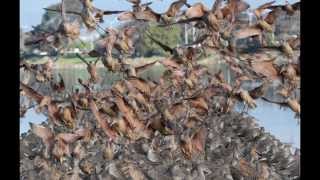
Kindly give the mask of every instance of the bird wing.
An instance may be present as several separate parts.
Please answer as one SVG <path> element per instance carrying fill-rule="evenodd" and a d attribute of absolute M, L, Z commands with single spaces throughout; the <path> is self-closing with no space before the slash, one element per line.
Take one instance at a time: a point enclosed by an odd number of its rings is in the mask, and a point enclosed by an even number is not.
<path fill-rule="evenodd" d="M 262 12 L 268 8 L 268 7 L 272 6 L 272 4 L 276 1 L 270 1 L 272 2 L 268 2 L 264 4 L 263 4 L 254 10 L 254 12 L 255 14 L 258 19 L 261 18 Z"/>
<path fill-rule="evenodd" d="M 104 16 L 105 15 L 118 14 L 126 11 L 103 11 Z"/>
<path fill-rule="evenodd" d="M 38 103 L 40 103 L 43 98 L 43 95 L 40 94 L 33 89 L 27 85 L 21 82 L 20 81 L 20 86 L 22 90 L 26 93 L 26 95 L 33 99 Z"/>
<path fill-rule="evenodd" d="M 80 54 L 76 53 L 76 56 L 83 62 L 88 66 L 90 65 Z"/>
<path fill-rule="evenodd" d="M 268 8 L 271 6 L 273 5 L 271 4 L 273 4 L 277 1 L 270 1 L 272 2 L 268 2 L 259 6 L 257 9 L 262 9 L 260 10 Z"/>
<path fill-rule="evenodd" d="M 265 101 L 266 101 L 270 103 L 278 104 L 279 105 L 285 106 L 288 104 L 286 102 L 276 101 L 270 100 L 264 97 L 260 97 Z"/>
<path fill-rule="evenodd" d="M 279 13 L 279 9 L 275 9 L 270 12 L 268 14 L 264 19 L 264 21 L 271 25 L 274 24 L 275 20 L 276 20 Z"/>
<path fill-rule="evenodd" d="M 223 0 L 215 0 L 215 1 L 211 9 L 212 12 L 214 12 L 220 7 Z"/>
<path fill-rule="evenodd" d="M 161 15 L 153 11 L 151 8 L 147 7 L 146 8 L 146 9 L 140 12 L 135 12 L 134 14 L 137 20 L 153 21 L 158 22 L 159 22 L 159 21 L 161 17 Z"/>
<path fill-rule="evenodd" d="M 200 21 L 203 20 L 202 17 L 195 17 L 191 18 L 180 20 L 176 22 L 167 24 L 161 24 L 157 26 L 162 27 L 170 26 L 176 24 L 182 24 L 196 21 Z"/>
<path fill-rule="evenodd" d="M 180 0 L 173 2 L 169 7 L 165 14 L 170 17 L 174 17 L 183 6 L 184 4 L 185 6 L 185 0 Z"/>
<path fill-rule="evenodd" d="M 66 86 L 65 85 L 62 75 L 60 73 L 58 74 L 60 78 L 59 86 L 60 85 L 62 87 Z"/>
<path fill-rule="evenodd" d="M 168 52 L 170 52 L 170 54 L 173 54 L 174 52 L 174 50 L 168 46 L 167 46 L 161 42 L 152 37 L 149 33 L 146 33 L 146 34 L 149 38 L 163 49 Z"/>
<path fill-rule="evenodd" d="M 156 61 L 152 61 L 154 62 L 143 64 L 144 65 L 140 65 L 136 67 L 135 68 L 137 74 L 138 74 L 151 67 L 156 63 L 158 62 Z"/>
<path fill-rule="evenodd" d="M 142 2 L 139 0 L 126 0 L 129 2 L 135 5 L 138 5 Z"/>
<path fill-rule="evenodd" d="M 64 11 L 66 12 L 64 13 L 77 15 L 81 16 L 81 12 L 71 11 L 67 10 L 68 11 Z M 46 8 L 42 8 L 47 11 L 57 12 L 57 13 L 62 11 L 59 9 L 54 9 Z"/>
<path fill-rule="evenodd" d="M 259 28 L 257 27 L 250 27 L 241 29 L 240 30 L 235 32 L 234 35 L 236 39 L 241 39 L 254 36 L 260 35 L 262 32 L 263 31 Z"/>
<path fill-rule="evenodd" d="M 297 2 L 291 5 L 294 10 L 296 10 L 300 9 L 300 2 L 301 1 Z"/>

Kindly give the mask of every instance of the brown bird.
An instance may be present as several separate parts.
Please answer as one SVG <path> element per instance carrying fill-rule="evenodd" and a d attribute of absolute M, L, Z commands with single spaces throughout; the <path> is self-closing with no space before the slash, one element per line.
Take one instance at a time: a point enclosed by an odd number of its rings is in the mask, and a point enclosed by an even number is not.
<path fill-rule="evenodd" d="M 187 7 L 191 7 L 189 6 L 191 5 L 187 4 L 187 0 L 176 0 L 178 1 L 173 1 L 175 2 L 171 3 L 168 9 L 164 14 L 165 15 L 169 17 L 175 17 L 183 6 L 186 5 Z"/>
<path fill-rule="evenodd" d="M 292 15 L 295 11 L 300 10 L 300 1 L 293 4 L 292 5 L 288 3 L 288 2 L 287 0 L 285 5 L 276 5 L 268 7 L 268 9 L 274 10 L 277 9 L 281 9 L 281 10 L 286 12 L 290 15 Z"/>
<path fill-rule="evenodd" d="M 160 155 L 174 161 L 181 158 L 175 155 L 176 150 L 181 151 L 189 160 L 202 153 L 201 158 L 206 158 L 206 152 L 212 148 L 207 145 L 207 135 L 211 141 L 224 140 L 228 143 L 219 147 L 219 142 L 215 144 L 218 150 L 222 150 L 228 161 L 224 162 L 223 172 L 210 174 L 211 179 L 216 179 L 213 174 L 221 175 L 220 179 L 232 178 L 237 179 L 270 179 L 275 175 L 281 179 L 283 175 L 291 178 L 291 167 L 287 168 L 288 162 L 282 161 L 272 169 L 273 164 L 261 163 L 259 155 L 264 151 L 265 142 L 256 147 L 254 142 L 248 143 L 241 147 L 247 140 L 262 140 L 268 137 L 258 128 L 253 128 L 253 133 L 238 130 L 251 130 L 245 126 L 255 126 L 254 121 L 236 121 L 240 118 L 228 120 L 233 113 L 236 100 L 253 109 L 257 106 L 256 98 L 263 98 L 271 80 L 279 79 L 279 74 L 284 77 L 283 86 L 295 92 L 296 87 L 290 87 L 290 80 L 299 80 L 299 75 L 296 62 L 295 51 L 289 61 L 290 67 L 285 66 L 279 71 L 276 65 L 281 58 L 269 57 L 275 55 L 267 49 L 246 56 L 242 53 L 232 52 L 228 48 L 232 38 L 262 37 L 266 31 L 272 32 L 271 24 L 262 17 L 265 9 L 272 6 L 273 1 L 261 6 L 255 11 L 259 22 L 253 26 L 243 25 L 238 22 L 238 15 L 249 7 L 243 0 L 228 0 L 226 4 L 222 4 L 224 0 L 216 0 L 211 9 L 207 9 L 203 4 L 199 3 L 190 6 L 184 14 L 187 19 L 180 19 L 177 23 L 195 22 L 204 24 L 203 29 L 195 33 L 201 36 L 195 43 L 200 46 L 214 51 L 214 59 L 209 56 L 209 60 L 218 60 L 218 64 L 223 63 L 230 70 L 236 82 L 227 82 L 223 76 L 222 70 L 216 74 L 208 73 L 209 69 L 202 64 L 198 46 L 187 45 L 171 47 L 152 34 L 145 32 L 147 37 L 170 55 L 160 62 L 168 69 L 162 74 L 158 83 L 139 77 L 140 73 L 156 64 L 158 60 L 144 64 L 140 63 L 129 63 L 124 59 L 133 52 L 135 45 L 135 37 L 140 34 L 134 27 L 148 21 L 162 22 L 167 23 L 164 17 L 167 16 L 170 21 L 176 19 L 184 5 L 188 6 L 185 0 L 175 0 L 165 12 L 160 14 L 155 12 L 146 4 L 141 4 L 141 0 L 127 0 L 133 4 L 133 11 L 120 13 L 119 20 L 138 20 L 140 24 L 129 23 L 127 27 L 118 30 L 109 28 L 99 47 L 88 53 L 90 56 L 97 57 L 96 61 L 89 62 L 78 54 L 77 55 L 86 65 L 91 80 L 86 81 L 78 80 L 84 89 L 71 94 L 61 102 L 55 100 L 53 96 L 43 95 L 24 84 L 20 84 L 23 93 L 32 98 L 38 103 L 45 114 L 58 125 L 61 123 L 70 129 L 53 127 L 53 133 L 48 127 L 32 128 L 36 135 L 42 138 L 46 147 L 49 141 L 53 148 L 50 153 L 60 160 L 65 156 L 69 156 L 73 153 L 76 157 L 74 162 L 68 160 L 62 163 L 75 168 L 80 172 L 73 171 L 68 174 L 79 174 L 72 177 L 78 180 L 81 173 L 80 169 L 89 176 L 95 174 L 95 165 L 92 158 L 85 158 L 86 153 L 92 145 L 102 147 L 102 154 L 107 161 L 114 159 L 119 146 L 131 143 L 129 150 L 132 145 L 139 145 L 150 162 L 161 162 Z M 109 172 L 101 174 L 101 179 L 129 177 L 133 179 L 147 179 L 142 170 L 133 161 L 128 163 L 125 156 L 125 168 L 115 162 L 109 166 Z M 104 12 L 94 7 L 91 0 L 82 0 L 84 9 L 80 14 L 87 27 L 97 28 L 103 20 Z M 116 72 L 121 72 L 121 79 L 106 87 L 100 85 L 96 62 L 101 59 L 107 69 Z M 282 103 L 296 112 L 300 114 L 300 101 L 288 92 L 283 91 L 284 99 Z M 46 171 L 58 164 L 50 158 L 42 159 L 40 155 L 34 161 L 35 166 L 39 166 L 39 172 L 43 174 L 40 164 Z M 240 88 L 241 83 L 246 80 L 252 82 L 259 80 L 264 81 L 261 85 L 249 91 Z M 61 27 L 65 36 L 77 38 L 77 33 L 70 24 L 64 23 Z M 60 92 L 67 87 L 59 73 L 59 78 L 51 82 L 52 88 Z M 200 174 L 203 180 L 206 175 L 200 172 L 202 165 L 189 172 L 185 177 L 193 178 Z M 89 134 L 89 130 L 79 129 L 75 126 L 81 126 L 90 128 L 93 134 L 91 141 L 77 141 Z M 46 71 L 39 67 L 22 63 L 21 67 L 42 73 Z M 288 40 L 287 42 L 291 48 L 298 46 L 298 40 Z M 211 115 L 215 116 L 214 123 L 218 129 L 209 128 Z M 169 170 L 175 176 L 182 172 L 173 173 L 181 167 L 175 166 Z M 220 134 L 217 130 L 228 128 L 232 131 Z M 104 141 L 104 136 L 112 140 L 117 140 L 115 144 Z M 242 177 L 234 176 L 233 168 L 237 169 Z M 271 150 L 277 150 L 278 141 L 271 146 Z M 291 54 L 289 48 L 283 47 L 288 54 Z M 246 154 L 252 157 L 250 163 Z M 90 121 L 93 116 L 97 121 Z M 288 153 L 280 151 L 280 155 Z M 274 174 L 274 170 L 281 172 Z M 238 32 L 238 24 L 241 28 Z M 122 172 L 116 172 L 117 168 Z M 220 139 L 219 135 L 225 136 Z M 187 138 L 183 136 L 186 132 Z M 81 112 L 85 110 L 91 112 Z M 214 155 L 220 153 L 216 151 Z M 60 172 L 59 167 L 56 171 Z"/>
<path fill-rule="evenodd" d="M 27 85 L 21 82 L 20 81 L 20 86 L 21 90 L 25 93 L 25 95 L 34 100 L 39 104 L 40 104 L 44 96 L 39 93 Z"/>
<path fill-rule="evenodd" d="M 143 64 L 135 66 L 131 64 L 123 62 L 122 61 L 120 65 L 121 67 L 121 71 L 126 73 L 127 77 L 136 77 L 138 76 L 146 70 L 150 68 L 158 62 L 159 61 L 154 61 L 152 62 Z"/>
<path fill-rule="evenodd" d="M 289 64 L 283 65 L 280 71 L 280 73 L 283 77 L 284 78 L 289 80 L 292 81 L 296 80 L 297 76 L 297 74 L 296 70 L 292 64 L 291 63 Z"/>
<path fill-rule="evenodd" d="M 104 21 L 103 16 L 108 15 L 110 15 L 122 13 L 125 11 L 113 11 L 99 10 L 95 15 L 95 17 L 98 22 L 103 23 Z"/>
<path fill-rule="evenodd" d="M 189 60 L 189 62 L 193 61 L 196 52 L 194 48 L 190 47 L 178 47 L 172 48 L 164 44 L 158 40 L 152 37 L 152 35 L 148 33 L 146 33 L 146 36 L 152 40 L 152 41 L 158 45 L 165 51 L 170 53 L 171 55 L 170 59 L 174 61 L 179 64 L 187 63 Z"/>
<path fill-rule="evenodd" d="M 255 88 L 254 89 L 249 91 L 249 95 L 254 99 L 256 99 L 262 97 L 264 95 L 270 84 L 270 81 L 266 80 L 261 84 L 261 85 Z"/>
<path fill-rule="evenodd" d="M 191 12 L 187 10 L 187 12 L 185 12 L 190 14 L 186 15 L 191 17 L 186 19 L 185 19 L 177 21 L 177 22 L 169 24 L 168 25 L 188 23 L 193 22 L 197 22 L 197 24 L 204 24 L 206 28 L 210 31 L 214 33 L 221 32 L 220 26 L 220 22 L 215 13 L 206 9 L 204 9 L 203 11 L 202 6 L 197 6 L 202 10 L 195 9 L 197 10 L 192 10 Z M 160 26 L 162 26 L 161 24 Z M 164 24 L 163 26 L 165 26 Z"/>
<path fill-rule="evenodd" d="M 52 72 L 54 64 L 52 59 L 49 59 L 46 63 L 38 64 L 31 64 L 27 62 L 24 62 L 20 64 L 20 67 L 27 71 L 28 71 L 34 74 L 37 81 L 40 82 L 44 82 L 49 81 L 52 79 L 53 71 Z"/>
<path fill-rule="evenodd" d="M 282 14 L 280 13 L 286 11 L 289 15 L 291 15 L 296 11 L 300 10 L 300 2 L 298 2 L 291 5 L 287 3 L 287 5 L 282 5 L 270 6 L 266 9 L 271 9 L 271 10 L 264 19 L 268 24 L 273 25 L 275 22 L 278 16 Z"/>
<path fill-rule="evenodd" d="M 103 21 L 103 16 L 106 15 L 118 14 L 125 11 L 105 11 L 94 7 L 90 0 L 81 0 L 82 4 L 83 4 L 83 8 L 81 12 L 72 11 L 68 10 L 64 10 L 63 6 L 62 5 L 60 9 L 52 9 L 44 8 L 46 11 L 61 12 L 64 20 L 65 18 L 66 20 L 66 14 L 71 14 L 80 16 L 82 19 L 82 21 L 89 30 L 96 29 L 97 25 L 98 27 L 98 22 L 102 23 Z M 66 28 L 64 24 L 61 29 L 66 32 L 68 32 L 67 35 L 71 35 L 73 39 L 77 37 L 78 37 L 79 33 L 79 25 L 78 25 L 74 23 L 65 23 L 68 24 Z"/>
<path fill-rule="evenodd" d="M 257 74 L 272 80 L 278 79 L 278 71 L 275 65 L 274 64 L 274 60 L 275 62 L 276 58 L 272 58 L 272 59 L 262 61 L 254 60 L 249 59 L 249 66 L 252 70 L 253 72 L 257 73 Z"/>
<path fill-rule="evenodd" d="M 281 48 L 283 52 L 284 52 L 286 56 L 291 57 L 293 57 L 294 53 L 294 52 L 291 46 L 287 41 L 283 41 L 281 45 Z"/>
<path fill-rule="evenodd" d="M 141 21 L 145 21 L 160 22 L 161 18 L 161 14 L 154 12 L 148 5 L 151 3 L 140 5 L 140 0 L 139 3 L 137 2 L 134 3 L 133 7 L 133 11 L 129 11 L 121 13 L 118 17 L 117 19 L 120 21 L 136 20 Z"/>
<path fill-rule="evenodd" d="M 266 10 L 268 10 L 266 9 L 270 7 L 277 1 L 270 1 L 272 2 L 268 2 L 259 6 L 259 7 L 254 10 L 254 13 L 257 18 L 257 19 L 261 19 L 262 17 L 263 12 Z"/>
<path fill-rule="evenodd" d="M 199 2 L 200 3 L 196 3 L 190 7 L 185 11 L 185 16 L 188 18 L 202 17 L 206 14 L 208 13 L 209 9 L 203 4 Z"/>
<path fill-rule="evenodd" d="M 106 31 L 108 34 L 105 38 L 100 41 L 93 50 L 88 53 L 91 57 L 99 57 L 104 56 L 106 51 L 106 55 L 110 60 L 112 56 L 112 50 L 115 49 L 121 54 L 132 54 L 134 49 L 134 43 L 133 41 L 136 30 L 134 27 L 125 27 L 120 30 L 109 28 Z"/>
<path fill-rule="evenodd" d="M 41 109 L 45 107 L 47 107 L 49 119 L 56 125 L 60 126 L 61 124 L 60 119 L 61 121 L 61 117 L 60 108 L 58 105 L 61 103 L 64 103 L 61 101 L 53 100 L 52 97 L 48 96 L 44 96 L 41 101 L 39 105 L 40 110 Z"/>
<path fill-rule="evenodd" d="M 60 93 L 65 90 L 65 84 L 62 76 L 59 72 L 58 76 L 59 74 L 60 81 L 57 83 L 53 83 L 51 80 L 51 85 L 53 90 L 58 92 Z"/>
<path fill-rule="evenodd" d="M 242 90 L 240 90 L 239 95 L 242 100 L 248 105 L 248 107 L 252 108 L 256 108 L 257 106 L 254 100 L 250 95 L 248 91 Z"/>
<path fill-rule="evenodd" d="M 85 91 L 87 92 L 81 92 L 80 94 L 79 89 L 75 89 L 77 90 L 71 95 L 71 101 L 73 105 L 74 107 L 75 105 L 75 109 L 88 110 L 89 105 L 88 100 L 89 92 Z"/>
<path fill-rule="evenodd" d="M 235 21 L 235 17 L 238 15 L 242 12 L 246 10 L 250 7 L 249 4 L 242 0 L 229 0 L 224 8 L 221 9 L 222 14 L 223 18 L 229 20 L 230 22 L 234 22 Z"/>
<path fill-rule="evenodd" d="M 300 103 L 297 99 L 291 98 L 287 98 L 285 102 L 286 102 L 288 107 L 294 112 L 296 113 L 296 117 L 298 117 L 300 115 L 301 111 L 300 107 Z"/>
<path fill-rule="evenodd" d="M 215 1 L 211 9 L 212 12 L 217 13 L 217 11 L 220 11 L 218 13 L 221 15 L 218 15 L 219 19 L 223 18 L 223 16 L 221 10 L 220 10 L 223 0 L 215 0 Z"/>
<path fill-rule="evenodd" d="M 125 27 L 119 32 L 115 43 L 114 44 L 114 48 L 118 50 L 121 53 L 128 54 L 132 54 L 134 47 L 134 45 L 133 38 L 136 32 L 136 28 L 132 27 Z"/>
<path fill-rule="evenodd" d="M 109 138 L 113 140 L 118 136 L 116 132 L 112 129 L 108 123 L 109 122 L 105 119 L 103 117 L 97 106 L 92 97 L 89 97 L 89 104 L 90 108 L 94 115 L 98 123 L 104 132 Z"/>
<path fill-rule="evenodd" d="M 293 50 L 295 50 L 299 48 L 300 48 L 300 37 L 296 36 L 298 37 L 293 37 L 289 39 L 287 39 L 287 41 L 290 46 Z"/>
<path fill-rule="evenodd" d="M 73 40 L 77 39 L 79 37 L 80 33 L 80 24 L 79 26 L 78 22 L 75 21 L 70 23 L 65 22 L 61 24 L 60 28 L 60 32 L 68 37 Z"/>
<path fill-rule="evenodd" d="M 193 158 L 194 156 L 204 151 L 206 139 L 207 137 L 207 132 L 206 128 L 203 128 L 203 127 L 199 129 L 190 137 L 187 137 L 186 139 L 182 141 L 181 148 L 181 149 L 185 156 L 189 159 Z"/>
<path fill-rule="evenodd" d="M 28 123 L 30 124 L 30 128 L 32 132 L 33 133 L 40 138 L 43 142 L 45 146 L 45 157 L 49 157 L 50 154 L 54 144 L 54 133 L 49 128 L 39 125 L 34 124 L 32 123 Z"/>
<path fill-rule="evenodd" d="M 38 28 L 32 27 L 35 29 L 31 31 L 30 36 L 27 37 L 24 41 L 24 45 L 27 46 L 39 46 L 47 44 L 47 45 L 56 43 L 58 40 L 57 34 L 55 34 L 59 31 L 48 31 Z"/>
<path fill-rule="evenodd" d="M 262 34 L 262 28 L 261 28 L 256 25 L 254 25 L 250 27 L 246 27 L 239 30 L 233 32 L 233 37 L 236 39 L 244 39 L 250 37 L 261 36 Z"/>
<path fill-rule="evenodd" d="M 76 112 L 76 108 L 71 102 L 71 106 L 66 106 L 61 108 L 60 113 L 61 113 L 60 117 L 61 115 L 61 120 L 62 120 L 65 126 L 71 129 L 73 129 L 75 125 L 75 123 L 77 116 Z"/>
<path fill-rule="evenodd" d="M 126 0 L 129 2 L 135 5 L 139 5 L 141 2 L 141 0 Z"/>
<path fill-rule="evenodd" d="M 103 16 L 117 14 L 124 12 L 125 11 L 119 10 L 113 11 L 107 10 L 103 10 L 95 8 L 96 11 L 94 16 L 97 21 L 101 23 L 103 23 L 104 22 L 103 17 Z M 65 13 L 66 14 L 71 14 L 80 16 L 83 14 L 80 12 L 73 11 L 68 10 L 64 11 Z M 56 9 L 42 8 L 47 11 L 57 12 L 61 12 L 61 9 Z"/>
<path fill-rule="evenodd" d="M 90 77 L 89 81 L 93 83 L 97 83 L 100 79 L 98 75 L 97 70 L 96 63 L 97 63 L 99 59 L 98 59 L 94 62 L 87 62 L 80 54 L 76 53 L 76 56 L 83 62 L 87 65 L 87 70 L 90 75 Z"/>
<path fill-rule="evenodd" d="M 297 113 L 297 115 L 299 115 L 301 111 L 300 108 L 300 103 L 295 99 L 289 97 L 287 98 L 283 101 L 273 101 L 268 99 L 264 97 L 262 97 L 262 99 L 270 103 L 279 104 L 277 105 L 288 107 L 293 111 Z"/>
<path fill-rule="evenodd" d="M 181 24 L 193 22 L 197 22 L 201 21 L 205 23 L 210 30 L 214 30 L 215 32 L 219 32 L 219 27 L 218 20 L 215 14 L 208 9 L 201 3 L 196 3 L 196 4 L 187 9 L 185 13 L 187 19 L 183 19 L 173 23 L 164 24 L 158 25 L 161 27 L 170 26 L 176 24 Z"/>

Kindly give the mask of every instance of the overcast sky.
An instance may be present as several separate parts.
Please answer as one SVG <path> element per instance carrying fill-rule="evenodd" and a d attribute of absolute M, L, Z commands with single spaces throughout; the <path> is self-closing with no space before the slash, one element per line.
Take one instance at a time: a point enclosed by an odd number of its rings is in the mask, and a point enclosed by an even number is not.
<path fill-rule="evenodd" d="M 47 7 L 53 4 L 59 3 L 61 0 L 20 0 L 20 25 L 23 29 L 30 28 L 33 26 L 37 25 L 41 22 L 41 18 L 44 12 L 43 8 Z M 98 7 L 102 9 L 109 10 L 131 10 L 130 4 L 125 0 L 93 0 L 94 4 Z M 153 0 L 154 3 L 150 6 L 157 12 L 164 12 L 169 5 L 174 0 Z M 250 4 L 252 8 L 254 8 L 262 4 L 271 1 L 269 0 L 246 0 Z M 209 7 L 211 7 L 214 1 L 212 0 L 188 0 L 188 3 L 193 4 L 197 2 L 202 2 Z M 105 18 L 106 22 L 105 25 L 113 25 L 117 23 L 116 16 L 112 16 L 108 18 Z M 284 4 L 286 0 L 277 0 L 275 4 Z M 290 3 L 296 2 L 299 0 L 289 0 Z M 141 1 L 146 2 L 146 0 Z"/>

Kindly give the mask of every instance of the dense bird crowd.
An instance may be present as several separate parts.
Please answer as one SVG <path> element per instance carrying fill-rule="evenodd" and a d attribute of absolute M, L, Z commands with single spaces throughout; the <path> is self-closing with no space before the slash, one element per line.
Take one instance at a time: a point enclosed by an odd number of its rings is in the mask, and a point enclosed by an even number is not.
<path fill-rule="evenodd" d="M 300 9 L 300 1 L 294 4 L 274 5 L 275 1 L 263 4 L 253 11 L 257 19 L 256 24 L 236 29 L 238 15 L 249 9 L 249 5 L 244 0 L 216 0 L 211 9 L 200 2 L 191 5 L 185 0 L 178 0 L 172 3 L 164 13 L 157 13 L 148 6 L 153 2 L 143 4 L 138 0 L 128 0 L 132 5 L 132 11 L 107 11 L 94 7 L 91 0 L 82 0 L 82 12 L 72 12 L 64 8 L 64 0 L 62 0 L 60 9 L 46 9 L 62 14 L 62 23 L 56 32 L 33 31 L 32 36 L 26 40 L 25 45 L 43 48 L 50 47 L 59 51 L 66 47 L 69 41 L 77 39 L 80 34 L 80 22 L 68 22 L 67 14 L 75 14 L 80 16 L 85 27 L 90 30 L 102 29 L 105 34 L 101 40 L 101 44 L 86 54 L 97 59 L 90 62 L 85 59 L 81 53 L 76 56 L 86 65 L 90 78 L 77 80 L 82 87 L 67 93 L 62 76 L 58 79 L 53 76 L 54 59 L 42 64 L 32 64 L 22 60 L 19 67 L 33 74 L 37 82 L 50 87 L 50 93 L 42 93 L 24 82 L 20 82 L 20 94 L 29 98 L 32 106 L 48 116 L 49 122 L 41 125 L 31 124 L 31 132 L 20 143 L 25 152 L 21 155 L 22 163 L 20 167 L 23 179 L 32 179 L 32 176 L 47 179 L 127 179 L 260 179 L 299 179 L 299 155 L 291 153 L 289 148 L 255 125 L 252 119 L 243 117 L 234 111 L 235 104 L 242 101 L 248 109 L 257 107 L 255 100 L 259 98 L 291 108 L 295 113 L 300 114 L 300 101 L 295 92 L 300 88 L 300 60 L 299 56 L 300 36 L 269 45 L 265 42 L 265 34 L 274 32 L 274 23 L 280 11 L 290 16 Z M 174 47 L 167 46 L 147 32 L 147 37 L 171 55 L 161 60 L 135 66 L 124 60 L 133 53 L 137 32 L 134 27 L 127 27 L 120 30 L 111 28 L 103 29 L 99 24 L 103 22 L 103 15 L 118 14 L 118 21 L 136 21 L 140 23 L 157 22 L 159 27 L 167 28 L 176 24 L 187 23 L 205 31 L 200 38 L 190 44 Z M 209 72 L 207 67 L 198 63 L 199 58 L 203 52 L 196 45 L 200 45 L 204 50 L 215 54 L 228 65 L 235 77 L 235 81 L 228 83 L 221 71 L 214 73 Z M 107 71 L 123 74 L 123 79 L 117 81 L 110 87 L 103 89 L 97 87 L 101 82 L 96 66 L 98 61 L 102 62 Z M 254 53 L 240 53 L 235 45 L 238 39 L 257 38 L 262 46 Z M 140 73 L 156 64 L 161 63 L 166 69 L 158 82 L 140 77 Z M 267 90 L 276 80 L 280 81 L 276 93 L 282 97 L 282 101 L 274 101 L 265 96 Z M 250 90 L 243 88 L 243 82 L 257 82 L 261 85 Z M 30 108 L 22 104 L 20 108 L 21 117 Z M 32 135 L 38 137 L 37 142 L 27 142 Z M 34 169 L 39 169 L 42 175 L 34 174 Z M 148 165 L 142 167 L 141 162 Z"/>

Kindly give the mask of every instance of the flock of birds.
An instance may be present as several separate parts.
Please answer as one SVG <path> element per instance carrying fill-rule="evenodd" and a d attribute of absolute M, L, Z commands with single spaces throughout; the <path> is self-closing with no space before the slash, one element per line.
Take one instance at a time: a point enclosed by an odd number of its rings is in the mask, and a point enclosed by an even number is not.
<path fill-rule="evenodd" d="M 243 102 L 249 109 L 257 106 L 255 100 L 261 98 L 267 101 L 289 107 L 299 115 L 300 111 L 300 100 L 293 94 L 300 86 L 300 60 L 296 52 L 299 48 L 301 38 L 297 37 L 285 40 L 271 46 L 264 40 L 265 33 L 274 32 L 274 25 L 279 14 L 284 12 L 290 16 L 300 9 L 300 3 L 281 5 L 273 5 L 275 1 L 264 4 L 255 9 L 254 13 L 257 19 L 257 23 L 240 29 L 235 28 L 237 24 L 237 15 L 249 9 L 249 5 L 242 0 L 216 0 L 211 8 L 207 8 L 203 3 L 188 4 L 186 0 L 178 0 L 172 3 L 165 13 L 157 13 L 148 6 L 153 2 L 143 4 L 138 0 L 128 0 L 132 5 L 132 11 L 105 11 L 93 6 L 91 0 L 80 0 L 84 9 L 80 12 L 73 12 L 65 9 L 63 0 L 60 9 L 46 9 L 60 13 L 62 17 L 61 25 L 56 32 L 35 31 L 30 39 L 26 40 L 25 45 L 44 47 L 53 47 L 59 51 L 65 47 L 61 41 L 71 41 L 77 39 L 80 34 L 80 22 L 69 22 L 66 14 L 73 14 L 81 16 L 82 22 L 90 31 L 99 29 L 105 15 L 118 14 L 118 21 L 136 21 L 141 23 L 156 22 L 160 27 L 167 28 L 176 24 L 190 23 L 204 32 L 194 43 L 177 47 L 169 47 L 147 32 L 147 37 L 171 55 L 161 60 L 135 66 L 123 60 L 134 52 L 134 41 L 137 34 L 136 27 L 126 27 L 120 30 L 110 28 L 102 29 L 105 33 L 100 45 L 86 53 L 92 57 L 97 57 L 95 61 L 88 62 L 81 54 L 76 54 L 78 58 L 85 63 L 90 76 L 89 80 L 77 79 L 82 88 L 67 93 L 62 76 L 58 79 L 53 76 L 53 69 L 55 61 L 51 59 L 43 64 L 31 64 L 22 60 L 19 67 L 33 74 L 38 83 L 48 85 L 52 92 L 48 94 L 41 93 L 24 82 L 20 82 L 21 95 L 27 97 L 37 105 L 37 111 L 47 114 L 49 119 L 49 126 L 31 124 L 31 130 L 36 136 L 40 137 L 45 146 L 43 158 L 48 159 L 53 158 L 63 163 L 67 157 L 81 158 L 81 146 L 72 147 L 75 142 L 80 141 L 88 142 L 97 135 L 104 137 L 108 144 L 107 153 L 107 159 L 113 159 L 113 150 L 109 150 L 116 144 L 137 142 L 142 139 L 151 141 L 159 133 L 165 136 L 177 136 L 180 149 L 186 159 L 193 159 L 205 152 L 208 133 L 206 125 L 212 114 L 225 114 L 232 113 L 236 102 Z M 215 54 L 224 61 L 235 75 L 235 81 L 230 83 L 226 81 L 222 72 L 214 73 L 209 72 L 207 67 L 198 63 L 201 51 L 193 45 L 201 44 L 202 48 Z M 124 74 L 124 78 L 112 84 L 110 88 L 96 90 L 96 85 L 102 82 L 97 71 L 97 63 L 100 59 L 107 71 Z M 237 52 L 236 41 L 245 38 L 258 38 L 262 47 L 255 54 L 244 54 Z M 166 69 L 159 81 L 144 79 L 139 75 L 157 63 L 161 63 Z M 282 81 L 276 93 L 282 97 L 283 101 L 276 102 L 263 96 L 276 79 Z M 250 177 L 248 162 L 242 158 L 239 162 L 241 176 Z M 242 82 L 260 81 L 262 85 L 250 90 L 242 89 Z M 131 167 L 126 167 L 126 174 L 133 179 L 144 179 Z M 96 126 L 86 122 L 88 112 L 92 113 Z M 20 115 L 23 116 L 29 107 L 22 104 L 20 108 Z M 268 179 L 265 170 L 263 174 L 255 175 L 257 179 Z M 82 171 L 90 174 L 90 167 L 80 167 Z M 276 56 L 264 53 L 270 51 L 276 51 L 280 53 Z M 277 56 L 284 56 L 285 61 L 277 62 Z M 68 94 L 58 99 L 56 95 L 64 93 Z M 152 149 L 156 151 L 156 145 L 152 145 Z M 181 11 L 185 5 L 187 10 Z M 267 10 L 272 10 L 265 15 Z"/>

